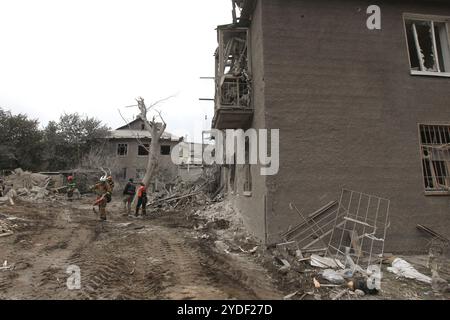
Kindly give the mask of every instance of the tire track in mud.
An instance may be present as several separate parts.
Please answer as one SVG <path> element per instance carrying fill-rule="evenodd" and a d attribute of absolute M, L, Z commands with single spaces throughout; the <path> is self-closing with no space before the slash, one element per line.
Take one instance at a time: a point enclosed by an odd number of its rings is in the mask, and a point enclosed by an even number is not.
<path fill-rule="evenodd" d="M 97 221 L 90 211 L 70 206 L 49 209 L 35 208 L 27 217 L 32 217 L 35 223 L 16 235 L 16 243 L 11 239 L 11 247 L 7 250 L 0 249 L 0 253 L 10 255 L 16 249 L 15 263 L 18 267 L 16 270 L 0 275 L 0 298 L 69 299 L 243 299 L 266 298 L 272 288 L 267 278 L 252 275 L 252 273 L 264 274 L 264 270 L 259 269 L 249 261 L 242 263 L 225 254 L 214 251 L 214 243 L 210 241 L 193 239 L 191 235 L 192 229 L 183 214 L 162 216 L 158 218 L 141 220 L 130 220 L 113 211 L 107 224 Z M 69 290 L 66 285 L 67 277 L 66 270 L 69 265 L 77 265 L 81 271 L 81 290 Z M 267 286 L 257 282 L 268 282 Z"/>

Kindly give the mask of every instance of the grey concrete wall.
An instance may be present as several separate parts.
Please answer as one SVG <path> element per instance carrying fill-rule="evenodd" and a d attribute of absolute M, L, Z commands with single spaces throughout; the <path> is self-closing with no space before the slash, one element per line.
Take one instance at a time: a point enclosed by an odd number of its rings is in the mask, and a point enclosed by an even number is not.
<path fill-rule="evenodd" d="M 265 177 L 260 175 L 260 165 L 251 165 L 252 185 L 252 193 L 250 197 L 243 194 L 243 187 L 245 182 L 245 178 L 244 170 L 242 165 L 238 165 L 236 169 L 236 192 L 231 196 L 237 208 L 241 213 L 246 227 L 260 239 L 265 241 L 265 201 L 267 193 Z M 250 30 L 250 45 L 251 65 L 254 88 L 253 97 L 254 119 L 251 128 L 265 128 L 264 89 L 265 85 L 264 80 L 263 49 L 262 51 L 263 32 L 262 27 L 261 4 L 259 3 L 255 10 Z M 223 170 L 228 172 L 227 176 L 229 177 L 229 169 Z M 229 193 L 232 188 L 228 187 Z"/>
<path fill-rule="evenodd" d="M 264 63 L 255 67 L 264 70 L 264 87 L 266 119 L 268 128 L 280 128 L 280 173 L 266 180 L 272 199 L 267 217 L 271 242 L 278 241 L 279 233 L 298 222 L 297 214 L 290 211 L 288 205 L 292 200 L 308 214 L 329 201 L 338 199 L 342 186 L 391 199 L 391 226 L 386 244 L 386 251 L 417 251 L 426 249 L 426 239 L 416 228 L 416 223 L 422 223 L 450 237 L 450 198 L 446 196 L 425 196 L 419 152 L 418 123 L 429 121 L 450 122 L 450 78 L 411 76 L 402 18 L 404 12 L 450 16 L 450 3 L 435 3 L 431 1 L 377 1 L 382 10 L 382 31 L 371 31 L 366 28 L 366 9 L 373 1 L 330 1 L 264 0 L 259 2 L 262 18 Z M 256 91 L 262 83 L 255 82 Z M 261 20 L 259 11 L 256 22 Z"/>

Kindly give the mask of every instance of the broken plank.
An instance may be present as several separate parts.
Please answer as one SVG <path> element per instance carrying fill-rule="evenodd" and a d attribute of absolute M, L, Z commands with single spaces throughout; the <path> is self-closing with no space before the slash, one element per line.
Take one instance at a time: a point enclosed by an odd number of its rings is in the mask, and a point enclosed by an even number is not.
<path fill-rule="evenodd" d="M 196 192 L 181 196 L 175 197 L 169 197 L 164 199 L 156 200 L 146 205 L 149 206 L 150 206 L 160 202 L 166 201 L 171 202 L 177 200 L 183 199 L 189 197 L 196 196 L 194 195 L 200 194 L 200 191 L 196 191 Z"/>
<path fill-rule="evenodd" d="M 303 221 L 291 229 L 282 234 L 283 237 L 288 238 L 299 229 L 306 225 L 308 220 L 308 222 L 318 217 L 326 212 L 331 208 L 335 206 L 338 202 L 336 201 L 332 201 L 327 204 L 309 215 L 307 221 Z"/>
<path fill-rule="evenodd" d="M 12 232 L 5 232 L 7 233 L 2 233 L 1 232 L 0 237 L 4 237 L 9 236 L 15 234 Z"/>
<path fill-rule="evenodd" d="M 444 236 L 436 232 L 430 228 L 427 227 L 423 225 L 418 224 L 416 227 L 420 230 L 430 235 L 434 238 L 440 239 L 441 240 L 445 242 L 450 242 L 450 240 Z"/>
<path fill-rule="evenodd" d="M 349 289 L 345 289 L 341 291 L 335 295 L 332 299 L 332 300 L 336 300 L 340 298 L 345 295 L 346 292 L 347 294 L 348 290 Z"/>

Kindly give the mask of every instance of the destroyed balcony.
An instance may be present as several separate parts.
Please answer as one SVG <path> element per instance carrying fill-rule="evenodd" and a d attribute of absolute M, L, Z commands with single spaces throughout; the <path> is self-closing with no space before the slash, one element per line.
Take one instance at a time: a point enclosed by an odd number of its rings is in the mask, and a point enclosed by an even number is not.
<path fill-rule="evenodd" d="M 213 122 L 213 127 L 217 129 L 236 129 L 240 128 L 244 129 L 248 128 L 251 124 L 253 116 L 253 110 L 250 106 L 250 91 L 248 82 L 238 77 L 228 76 L 223 79 L 223 82 L 220 87 L 220 96 L 217 102 Z"/>
<path fill-rule="evenodd" d="M 216 70 L 215 81 L 216 85 L 215 102 L 215 112 L 213 120 L 213 128 L 220 129 L 245 129 L 250 126 L 253 118 L 253 111 L 251 99 L 252 93 L 250 63 L 248 53 L 248 28 L 239 28 L 227 25 L 218 27 L 218 33 L 219 47 L 216 56 Z"/>

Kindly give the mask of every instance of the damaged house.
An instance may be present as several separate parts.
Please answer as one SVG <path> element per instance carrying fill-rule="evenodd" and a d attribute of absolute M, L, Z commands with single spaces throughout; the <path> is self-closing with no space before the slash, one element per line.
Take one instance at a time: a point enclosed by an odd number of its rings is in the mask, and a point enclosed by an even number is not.
<path fill-rule="evenodd" d="M 132 178 L 139 182 L 144 177 L 148 159 L 151 136 L 149 132 L 145 129 L 142 119 L 136 119 L 126 125 L 110 132 L 107 138 L 109 154 L 115 159 L 114 166 L 114 174 L 116 179 L 122 183 Z M 166 132 L 164 132 L 160 140 L 160 157 L 158 173 L 159 181 L 171 181 L 178 176 L 178 166 L 171 161 L 171 150 L 183 139 Z"/>
<path fill-rule="evenodd" d="M 219 45 L 216 52 L 215 97 L 215 115 L 211 126 L 216 129 L 280 129 L 279 149 L 280 169 L 277 175 L 260 176 L 260 165 L 223 165 L 221 176 L 226 192 L 241 212 L 248 228 L 266 244 L 278 243 L 303 220 L 299 213 L 309 217 L 337 207 L 342 189 L 360 190 L 358 210 L 365 211 L 361 204 L 362 193 L 373 194 L 390 201 L 385 250 L 409 252 L 425 250 L 430 238 L 416 227 L 422 224 L 448 238 L 450 233 L 450 3 L 446 1 L 381 1 L 377 3 L 381 10 L 381 29 L 369 29 L 366 24 L 370 2 L 361 0 L 305 0 L 245 0 L 233 2 L 234 12 L 233 23 L 217 27 Z M 293 211 L 292 201 L 297 205 Z"/>

